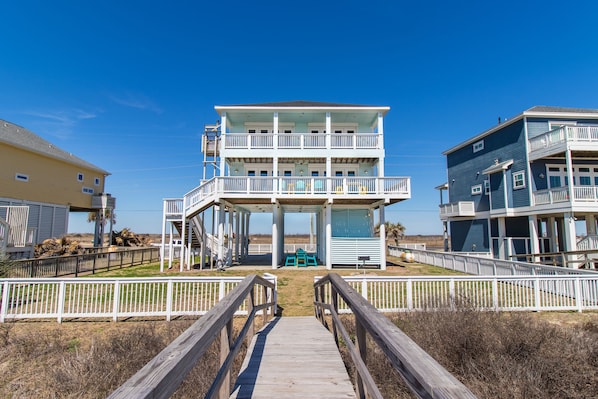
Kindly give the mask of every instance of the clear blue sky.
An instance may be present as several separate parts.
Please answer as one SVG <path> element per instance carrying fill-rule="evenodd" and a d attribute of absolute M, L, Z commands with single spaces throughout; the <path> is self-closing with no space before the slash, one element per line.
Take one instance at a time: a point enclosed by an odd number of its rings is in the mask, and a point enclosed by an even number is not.
<path fill-rule="evenodd" d="M 407 234 L 441 234 L 438 212 L 439 192 L 433 188 L 445 181 L 445 160 L 441 152 L 495 124 L 499 116 L 509 118 L 534 105 L 598 108 L 598 1 L 310 1 L 48 1 L 5 1 L 0 9 L 0 117 L 27 128 L 60 147 L 111 172 L 105 190 L 117 198 L 117 230 L 127 227 L 141 234 L 161 231 L 162 198 L 180 197 L 198 184 L 203 172 L 200 141 L 203 125 L 218 120 L 213 105 L 302 100 L 391 106 L 385 121 L 387 176 L 411 176 L 412 199 L 387 208 L 387 219 L 404 224 Z M 92 231 L 92 226 L 79 217 L 71 217 L 69 232 Z"/>

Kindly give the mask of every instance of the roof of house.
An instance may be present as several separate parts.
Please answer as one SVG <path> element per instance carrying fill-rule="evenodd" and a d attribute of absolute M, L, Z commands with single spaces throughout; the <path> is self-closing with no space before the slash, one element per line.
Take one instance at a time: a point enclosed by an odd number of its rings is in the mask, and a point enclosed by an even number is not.
<path fill-rule="evenodd" d="M 97 171 L 105 175 L 109 175 L 110 173 L 98 167 L 59 148 L 27 129 L 4 120 L 0 119 L 0 142 L 19 148 L 40 154 L 52 158 L 93 170 Z"/>
<path fill-rule="evenodd" d="M 294 101 L 274 102 L 262 103 L 215 106 L 215 110 L 270 110 L 283 108 L 296 109 L 301 109 L 301 108 L 318 110 L 333 109 L 351 111 L 359 109 L 365 111 L 381 111 L 385 113 L 391 108 L 387 106 L 363 105 L 323 102 L 309 101 L 299 100 Z"/>
<path fill-rule="evenodd" d="M 598 117 L 598 110 L 596 109 L 573 108 L 567 107 L 545 106 L 535 106 L 526 110 L 512 118 L 506 119 L 502 122 L 479 134 L 443 152 L 443 155 L 447 155 L 457 150 L 473 143 L 507 126 L 528 116 L 537 117 L 555 118 L 560 117 L 581 118 L 590 116 L 593 118 Z"/>

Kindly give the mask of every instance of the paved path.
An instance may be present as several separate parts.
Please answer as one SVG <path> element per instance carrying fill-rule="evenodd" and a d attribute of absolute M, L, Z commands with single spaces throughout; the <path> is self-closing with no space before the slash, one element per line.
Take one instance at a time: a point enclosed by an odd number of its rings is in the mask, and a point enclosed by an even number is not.
<path fill-rule="evenodd" d="M 312 317 L 287 317 L 275 318 L 254 336 L 249 348 L 231 398 L 241 399 L 256 398 L 355 398 L 353 387 L 334 341 L 332 334 L 325 329 L 316 318 Z"/>

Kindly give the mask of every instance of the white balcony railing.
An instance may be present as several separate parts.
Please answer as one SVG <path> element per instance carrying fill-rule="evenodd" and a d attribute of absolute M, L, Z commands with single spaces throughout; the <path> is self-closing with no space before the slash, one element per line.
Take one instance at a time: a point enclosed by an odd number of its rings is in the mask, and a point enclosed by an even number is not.
<path fill-rule="evenodd" d="M 561 203 L 570 201 L 569 188 L 567 187 L 561 187 L 545 190 L 535 191 L 533 194 L 534 204 L 537 205 Z M 598 203 L 598 187 L 594 186 L 573 186 L 573 200 L 577 202 L 594 202 Z"/>
<path fill-rule="evenodd" d="M 307 178 L 295 177 L 244 177 L 216 177 L 206 182 L 185 194 L 184 199 L 184 206 L 185 212 L 199 205 L 202 201 L 215 196 L 235 195 L 252 197 L 259 196 L 295 196 L 303 198 L 316 197 L 326 198 L 344 196 L 350 198 L 354 196 L 385 197 L 393 199 L 406 199 L 410 197 L 410 177 L 311 177 Z M 165 209 L 180 211 L 180 199 L 165 200 Z"/>
<path fill-rule="evenodd" d="M 379 135 L 375 133 L 341 134 L 323 134 L 301 133 L 265 134 L 228 133 L 224 135 L 224 148 L 229 149 L 249 149 L 264 148 L 293 149 L 379 149 L 380 144 Z M 329 144 L 327 139 L 329 137 Z"/>
<path fill-rule="evenodd" d="M 566 143 L 594 143 L 598 144 L 598 126 L 563 126 L 540 135 L 533 138 L 529 139 L 529 146 L 530 152 L 539 151 L 548 151 L 552 148 L 559 149 Z"/>
<path fill-rule="evenodd" d="M 452 217 L 471 217 L 475 216 L 475 206 L 473 201 L 461 201 L 445 204 L 440 205 L 440 215 L 441 219 Z"/>

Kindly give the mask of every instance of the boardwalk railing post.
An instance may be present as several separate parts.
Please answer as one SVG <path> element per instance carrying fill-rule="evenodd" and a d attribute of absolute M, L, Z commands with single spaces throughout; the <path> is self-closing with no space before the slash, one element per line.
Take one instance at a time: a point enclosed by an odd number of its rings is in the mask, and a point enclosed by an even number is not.
<path fill-rule="evenodd" d="M 248 320 L 249 325 L 246 337 L 246 343 L 249 348 L 250 343 L 255 333 L 254 319 L 252 314 L 255 303 L 254 292 L 254 288 L 252 288 L 247 299 L 247 310 L 248 316 L 251 320 Z"/>
<path fill-rule="evenodd" d="M 114 284 L 113 299 L 113 321 L 117 322 L 118 318 L 119 309 L 120 297 L 120 282 L 119 280 L 115 280 Z"/>
<path fill-rule="evenodd" d="M 357 348 L 360 356 L 364 363 L 367 364 L 366 359 L 367 348 L 366 345 L 366 331 L 364 327 L 357 316 L 355 318 L 356 335 L 355 339 Z M 365 391 L 362 378 L 360 374 L 356 373 L 355 379 L 356 377 L 355 385 L 357 389 L 357 398 L 361 399 L 365 399 Z"/>
<path fill-rule="evenodd" d="M 168 280 L 167 286 L 166 303 L 166 321 L 170 321 L 171 319 L 172 312 L 173 294 L 173 282 L 172 280 Z"/>
<path fill-rule="evenodd" d="M 233 343 L 232 338 L 232 332 L 233 324 L 232 319 L 227 322 L 225 327 L 221 329 L 220 338 L 220 368 L 224 364 L 230 352 L 231 347 Z M 220 387 L 218 397 L 221 399 L 226 399 L 230 397 L 230 371 L 231 370 L 227 371 Z M 253 287 L 252 290 L 253 293 Z"/>
<path fill-rule="evenodd" d="M 338 314 L 338 293 L 334 286 L 330 283 L 331 291 L 331 305 L 333 310 L 335 314 Z M 338 333 L 336 323 L 332 322 L 332 325 L 333 331 L 332 331 L 336 346 L 339 347 Z"/>

